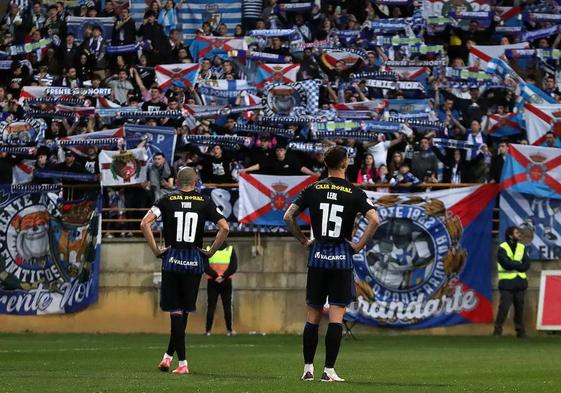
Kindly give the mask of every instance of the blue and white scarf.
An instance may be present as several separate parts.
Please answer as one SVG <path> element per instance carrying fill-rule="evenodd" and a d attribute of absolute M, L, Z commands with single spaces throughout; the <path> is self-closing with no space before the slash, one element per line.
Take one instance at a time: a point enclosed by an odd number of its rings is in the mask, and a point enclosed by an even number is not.
<path fill-rule="evenodd" d="M 549 37 L 549 36 L 557 34 L 561 32 L 561 25 L 553 26 L 532 31 L 525 31 L 521 37 L 521 41 L 525 41 L 529 42 L 543 38 Z"/>

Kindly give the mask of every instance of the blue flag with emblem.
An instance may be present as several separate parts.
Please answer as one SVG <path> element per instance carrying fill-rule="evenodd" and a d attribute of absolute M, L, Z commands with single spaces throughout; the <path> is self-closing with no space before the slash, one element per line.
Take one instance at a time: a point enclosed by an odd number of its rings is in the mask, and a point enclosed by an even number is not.
<path fill-rule="evenodd" d="M 491 259 L 491 233 L 493 209 L 498 189 L 498 185 L 481 185 L 472 187 L 415 194 L 392 194 L 367 192 L 377 210 L 381 223 L 374 236 L 361 251 L 353 255 L 356 295 L 357 301 L 348 306 L 345 319 L 372 326 L 411 329 L 428 328 L 473 323 L 490 323 L 493 317 L 490 263 Z M 353 241 L 358 241 L 367 227 L 366 218 L 359 221 Z"/>
<path fill-rule="evenodd" d="M 125 124 L 125 131 L 126 149 L 134 149 L 140 142 L 145 141 L 148 155 L 148 163 L 152 162 L 152 157 L 157 153 L 163 153 L 167 162 L 171 165 L 173 161 L 177 137 L 174 127 L 151 127 L 140 125 Z"/>
<path fill-rule="evenodd" d="M 74 201 L 61 201 L 56 190 L 47 190 L 47 186 L 21 186 L 17 189 L 9 186 L 0 186 L 0 208 L 2 215 L 0 222 L 0 314 L 36 315 L 57 314 L 75 312 L 97 302 L 98 298 L 101 215 L 102 199 L 97 194 L 82 200 Z"/>

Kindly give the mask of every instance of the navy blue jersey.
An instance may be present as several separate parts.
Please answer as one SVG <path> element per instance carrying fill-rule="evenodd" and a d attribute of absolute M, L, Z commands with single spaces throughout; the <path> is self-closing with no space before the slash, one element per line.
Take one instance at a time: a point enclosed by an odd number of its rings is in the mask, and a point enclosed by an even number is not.
<path fill-rule="evenodd" d="M 162 270 L 178 272 L 203 273 L 204 263 L 206 259 L 199 251 L 203 244 L 204 225 L 207 220 L 217 223 L 223 216 L 210 198 L 195 191 L 186 192 L 178 191 L 163 196 L 155 203 L 151 210 L 156 216 L 162 220 L 165 245 L 170 248 L 163 257 Z"/>
<path fill-rule="evenodd" d="M 312 230 L 315 238 L 308 260 L 308 266 L 331 269 L 352 269 L 352 249 L 346 240 L 351 240 L 355 219 L 358 213 L 365 215 L 369 210 L 374 208 L 364 191 L 356 187 L 346 180 L 330 177 L 319 181 L 309 186 L 293 201 L 302 211 L 308 208 L 310 213 Z"/>

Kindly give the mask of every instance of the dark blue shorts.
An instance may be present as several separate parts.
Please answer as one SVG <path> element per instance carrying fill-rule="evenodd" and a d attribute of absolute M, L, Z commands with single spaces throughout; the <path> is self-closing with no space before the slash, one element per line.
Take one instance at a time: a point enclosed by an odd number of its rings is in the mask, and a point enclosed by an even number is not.
<path fill-rule="evenodd" d="M 315 308 L 323 308 L 327 300 L 330 305 L 335 305 L 345 307 L 355 299 L 355 289 L 353 273 L 353 269 L 327 269 L 308 267 L 306 291 L 306 302 L 308 306 Z"/>

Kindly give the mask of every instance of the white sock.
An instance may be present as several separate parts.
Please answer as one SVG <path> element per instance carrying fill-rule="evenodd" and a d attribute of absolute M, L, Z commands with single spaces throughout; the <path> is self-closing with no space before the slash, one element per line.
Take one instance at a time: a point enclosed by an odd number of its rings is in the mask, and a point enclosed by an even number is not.
<path fill-rule="evenodd" d="M 185 360 L 183 361 L 179 361 L 179 367 L 186 366 L 187 366 L 187 361 Z"/>
<path fill-rule="evenodd" d="M 305 364 L 304 367 L 304 373 L 309 372 L 313 374 L 314 370 L 314 368 L 313 364 Z"/>
<path fill-rule="evenodd" d="M 335 372 L 334 368 L 326 368 L 325 366 L 324 371 L 325 373 L 329 375 L 330 374 L 336 373 Z"/>
<path fill-rule="evenodd" d="M 166 359 L 173 360 L 173 356 L 171 356 L 166 353 L 164 353 L 163 359 Z"/>

